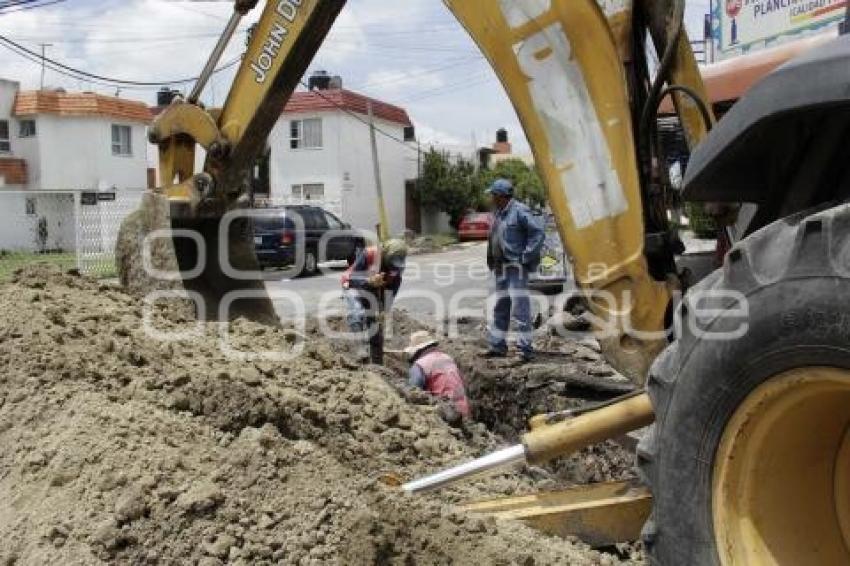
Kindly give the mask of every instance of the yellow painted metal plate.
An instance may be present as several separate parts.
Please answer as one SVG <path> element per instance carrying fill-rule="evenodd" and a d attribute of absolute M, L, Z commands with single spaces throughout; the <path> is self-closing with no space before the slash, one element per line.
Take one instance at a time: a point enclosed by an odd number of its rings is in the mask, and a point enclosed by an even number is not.
<path fill-rule="evenodd" d="M 500 519 L 521 521 L 545 533 L 562 537 L 575 536 L 596 547 L 637 540 L 651 509 L 651 495 L 647 489 L 627 482 L 611 482 L 577 487 L 566 490 L 538 493 L 533 495 L 503 498 L 471 503 L 462 508 L 467 511 Z"/>

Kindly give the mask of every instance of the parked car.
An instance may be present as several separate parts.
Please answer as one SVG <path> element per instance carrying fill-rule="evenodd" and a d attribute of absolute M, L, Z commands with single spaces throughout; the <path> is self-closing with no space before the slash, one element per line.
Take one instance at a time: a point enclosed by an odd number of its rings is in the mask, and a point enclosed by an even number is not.
<path fill-rule="evenodd" d="M 546 294 L 556 294 L 562 292 L 572 272 L 570 264 L 552 213 L 539 213 L 545 217 L 544 222 L 546 235 L 541 255 L 541 263 L 537 271 L 529 275 L 529 285 L 530 289 Z"/>
<path fill-rule="evenodd" d="M 482 212 L 468 213 L 461 221 L 458 228 L 458 238 L 460 241 L 483 240 L 487 240 L 489 236 L 489 232 L 493 222 L 493 217 L 492 213 Z"/>
<path fill-rule="evenodd" d="M 303 241 L 304 249 L 303 263 L 300 267 L 300 274 L 310 275 L 317 272 L 319 262 L 342 261 L 353 261 L 357 249 L 365 245 L 362 237 L 350 232 L 351 226 L 333 214 L 319 207 L 304 205 L 288 205 L 269 209 L 270 213 L 254 219 L 254 237 L 255 249 L 261 268 L 274 267 L 289 267 L 295 265 L 298 247 Z M 324 258 L 320 256 L 320 242 L 327 233 L 339 230 L 339 234 L 328 237 Z M 298 216 L 303 221 L 297 223 Z"/>

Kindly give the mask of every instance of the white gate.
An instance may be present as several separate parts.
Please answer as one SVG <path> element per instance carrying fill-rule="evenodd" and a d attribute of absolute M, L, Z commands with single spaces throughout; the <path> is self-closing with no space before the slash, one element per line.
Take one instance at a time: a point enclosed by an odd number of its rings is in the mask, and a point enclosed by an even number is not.
<path fill-rule="evenodd" d="M 7 278 L 16 269 L 30 263 L 43 262 L 55 264 L 64 269 L 77 268 L 83 273 L 96 277 L 112 277 L 116 275 L 114 249 L 120 224 L 140 203 L 143 191 L 123 189 L 114 192 L 80 191 L 0 191 L 0 280 Z"/>
<path fill-rule="evenodd" d="M 78 267 L 83 273 L 97 277 L 117 277 L 115 262 L 115 246 L 120 226 L 125 217 L 134 211 L 140 205 L 144 190 L 129 190 L 125 189 L 114 192 L 82 192 L 77 195 L 77 247 Z"/>

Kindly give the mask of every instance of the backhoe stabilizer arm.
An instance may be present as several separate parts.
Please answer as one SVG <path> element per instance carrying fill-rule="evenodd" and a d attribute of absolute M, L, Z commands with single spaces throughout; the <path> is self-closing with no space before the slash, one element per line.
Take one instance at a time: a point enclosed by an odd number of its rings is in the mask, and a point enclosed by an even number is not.
<path fill-rule="evenodd" d="M 525 434 L 520 444 L 506 448 L 472 461 L 405 484 L 401 487 L 405 492 L 413 494 L 435 490 L 503 467 L 520 463 L 539 464 L 573 453 L 583 448 L 624 434 L 651 424 L 654 420 L 654 412 L 649 396 L 643 393 L 574 418 L 551 425 L 537 428 Z"/>

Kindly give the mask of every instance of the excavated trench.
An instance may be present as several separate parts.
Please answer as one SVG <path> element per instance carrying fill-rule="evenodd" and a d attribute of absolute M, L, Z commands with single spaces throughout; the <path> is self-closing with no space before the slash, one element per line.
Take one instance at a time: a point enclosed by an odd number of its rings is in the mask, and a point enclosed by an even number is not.
<path fill-rule="evenodd" d="M 239 320 L 225 327 L 232 355 L 225 355 L 218 325 L 196 325 L 184 310 L 160 303 L 151 308 L 118 288 L 44 266 L 20 271 L 0 289 L 0 554 L 0 564 L 261 564 L 590 564 L 643 563 L 639 550 L 627 558 L 594 550 L 579 541 L 552 539 L 515 522 L 480 519 L 458 511 L 454 504 L 485 497 L 527 493 L 577 482 L 616 478 L 631 473 L 631 456 L 612 448 L 582 452 L 547 469 L 508 471 L 426 496 L 409 497 L 381 481 L 389 473 L 408 479 L 484 454 L 515 439 L 530 414 L 576 404 L 576 377 L 599 362 L 580 360 L 581 369 L 567 375 L 539 364 L 520 369 L 473 363 L 474 342 L 450 345 L 468 376 L 478 421 L 450 427 L 428 395 L 411 395 L 401 386 L 403 365 L 399 360 L 384 368 L 353 366 L 342 347 L 309 331 L 305 342 L 291 331 Z M 244 359 L 239 352 L 279 349 L 292 354 L 299 343 L 304 351 L 282 360 Z M 154 339 L 151 328 L 162 334 L 185 333 L 167 340 Z"/>
<path fill-rule="evenodd" d="M 632 391 L 632 385 L 604 362 L 594 341 L 587 337 L 583 340 L 568 340 L 556 335 L 536 338 L 535 344 L 538 354 L 533 364 L 519 364 L 513 360 L 484 360 L 478 354 L 486 347 L 484 324 L 460 320 L 458 336 L 449 338 L 402 312 L 395 312 L 393 323 L 394 335 L 390 340 L 393 348 L 401 348 L 410 334 L 418 330 L 431 330 L 441 340 L 440 348 L 454 358 L 463 374 L 472 406 L 475 423 L 483 426 L 504 445 L 516 443 L 528 429 L 528 421 L 533 416 L 572 409 L 607 400 Z M 563 487 L 583 483 L 623 480 L 635 477 L 633 453 L 611 440 L 532 471 L 535 476 L 547 478 L 546 487 Z M 397 357 L 388 357 L 387 364 L 392 370 L 386 377 L 403 382 L 407 364 Z"/>

